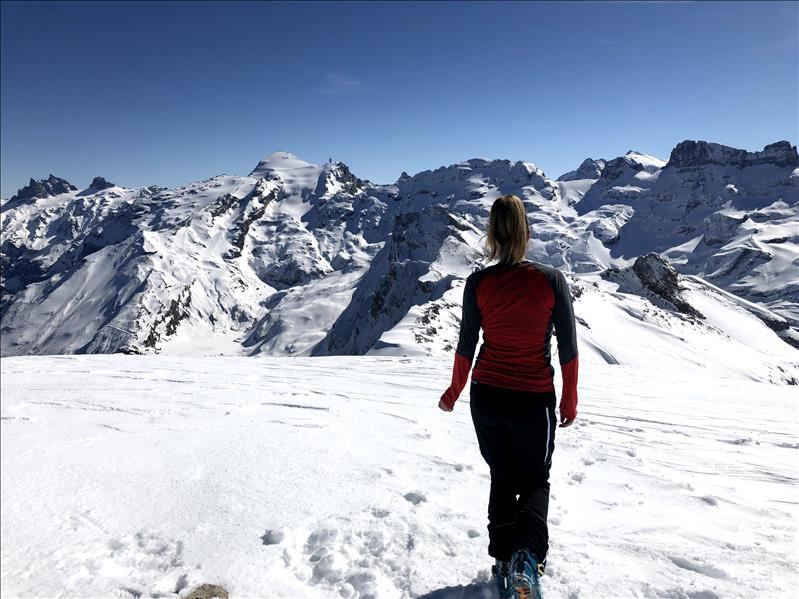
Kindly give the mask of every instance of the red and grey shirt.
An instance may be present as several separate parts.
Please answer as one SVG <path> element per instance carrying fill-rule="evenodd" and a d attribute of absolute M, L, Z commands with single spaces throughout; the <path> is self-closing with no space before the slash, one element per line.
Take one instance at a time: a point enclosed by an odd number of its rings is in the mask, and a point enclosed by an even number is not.
<path fill-rule="evenodd" d="M 550 344 L 553 328 L 556 336 L 563 381 L 560 412 L 563 417 L 576 418 L 578 358 L 575 321 L 568 284 L 563 274 L 556 268 L 529 261 L 524 261 L 515 265 L 496 264 L 471 274 L 467 279 L 464 289 L 460 335 L 456 352 L 451 385 L 442 398 L 450 408 L 454 404 L 466 384 L 478 341 L 480 328 L 483 328 L 483 341 L 472 372 L 472 380 L 485 384 L 510 389 L 535 392 L 554 391 L 554 369 L 551 365 Z"/>

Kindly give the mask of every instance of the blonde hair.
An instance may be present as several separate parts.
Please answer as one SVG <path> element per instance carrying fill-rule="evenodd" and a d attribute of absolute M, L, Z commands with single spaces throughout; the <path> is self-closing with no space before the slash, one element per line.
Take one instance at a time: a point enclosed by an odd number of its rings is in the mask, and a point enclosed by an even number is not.
<path fill-rule="evenodd" d="M 515 195 L 506 195 L 497 198 L 493 203 L 490 211 L 486 244 L 489 261 L 498 258 L 501 264 L 514 264 L 522 261 L 526 254 L 529 229 L 524 205 L 521 199 Z"/>

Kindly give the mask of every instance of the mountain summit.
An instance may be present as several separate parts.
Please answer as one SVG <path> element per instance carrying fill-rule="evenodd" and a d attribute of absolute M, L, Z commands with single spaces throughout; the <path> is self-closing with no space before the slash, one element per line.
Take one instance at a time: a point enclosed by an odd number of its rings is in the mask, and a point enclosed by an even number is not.
<path fill-rule="evenodd" d="M 285 151 L 276 151 L 263 158 L 248 176 L 255 177 L 260 177 L 269 172 L 275 171 L 279 172 L 308 169 L 317 169 L 320 167 L 304 161 L 293 154 Z"/>

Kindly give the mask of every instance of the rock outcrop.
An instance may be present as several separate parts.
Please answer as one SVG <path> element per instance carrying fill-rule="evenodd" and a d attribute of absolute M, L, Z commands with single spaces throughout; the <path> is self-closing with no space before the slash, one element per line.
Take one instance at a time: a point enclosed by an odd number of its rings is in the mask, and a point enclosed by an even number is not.
<path fill-rule="evenodd" d="M 770 164 L 780 167 L 794 166 L 799 168 L 799 157 L 796 146 L 792 146 L 788 141 L 781 141 L 765 146 L 763 151 L 757 152 L 751 152 L 705 141 L 693 141 L 687 140 L 680 143 L 672 150 L 671 155 L 666 167 L 700 167 L 710 165 L 736 166 L 740 168 L 762 164 Z"/>
<path fill-rule="evenodd" d="M 76 191 L 78 188 L 63 179 L 50 174 L 48 178 L 37 181 L 32 178 L 27 186 L 20 189 L 9 201 L 11 203 L 20 203 L 37 198 L 44 198 L 72 191 Z"/>
<path fill-rule="evenodd" d="M 677 312 L 699 318 L 705 317 L 685 300 L 682 295 L 683 288 L 680 284 L 679 275 L 664 257 L 656 253 L 652 252 L 636 259 L 631 267 L 625 268 L 614 268 L 608 269 L 602 273 L 602 277 L 613 282 L 619 283 L 619 291 L 641 295 L 666 308 L 673 309 Z"/>

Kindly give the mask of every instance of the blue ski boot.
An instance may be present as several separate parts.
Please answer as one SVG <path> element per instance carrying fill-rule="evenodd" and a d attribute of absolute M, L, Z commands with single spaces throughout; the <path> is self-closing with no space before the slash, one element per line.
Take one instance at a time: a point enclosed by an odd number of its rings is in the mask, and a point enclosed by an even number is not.
<path fill-rule="evenodd" d="M 498 589 L 500 599 L 513 599 L 513 588 L 511 584 L 510 562 L 497 560 L 495 564 L 492 568 L 492 573 L 495 579 Z"/>
<path fill-rule="evenodd" d="M 539 581 L 543 568 L 543 564 L 539 564 L 535 556 L 529 550 L 523 549 L 514 552 L 511 561 L 511 585 L 515 594 L 512 596 L 516 599 L 543 599 Z"/>

